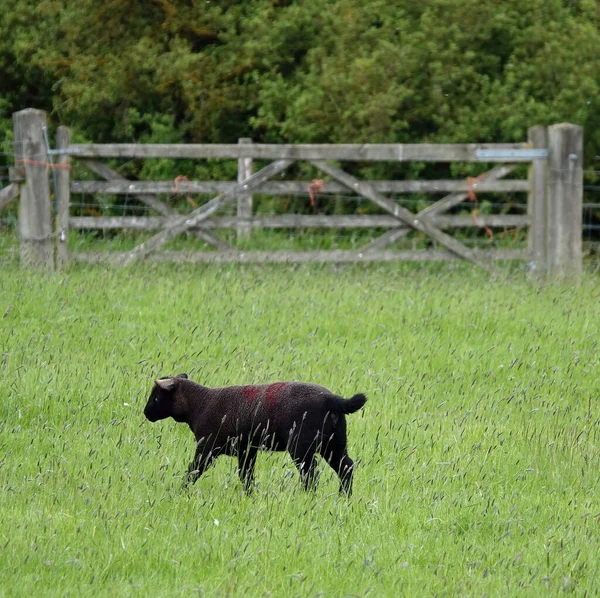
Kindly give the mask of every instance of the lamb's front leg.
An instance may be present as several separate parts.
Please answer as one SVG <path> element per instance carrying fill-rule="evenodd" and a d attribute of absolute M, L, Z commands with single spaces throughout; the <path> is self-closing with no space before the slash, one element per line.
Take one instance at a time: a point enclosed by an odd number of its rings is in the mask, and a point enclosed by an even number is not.
<path fill-rule="evenodd" d="M 201 440 L 197 445 L 194 458 L 188 468 L 183 484 L 184 487 L 188 487 L 195 483 L 199 478 L 210 466 L 218 455 L 209 444 Z"/>
<path fill-rule="evenodd" d="M 257 448 L 251 446 L 247 446 L 239 449 L 238 458 L 238 472 L 245 491 L 248 493 L 252 492 L 254 477 L 254 470 L 257 454 Z"/>

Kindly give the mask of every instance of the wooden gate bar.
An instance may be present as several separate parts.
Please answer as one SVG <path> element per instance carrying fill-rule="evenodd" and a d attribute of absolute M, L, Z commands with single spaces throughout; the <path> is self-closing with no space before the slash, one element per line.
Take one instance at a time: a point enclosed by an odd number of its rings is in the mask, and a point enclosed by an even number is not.
<path fill-rule="evenodd" d="M 57 184 L 57 210 L 55 222 L 56 226 L 55 251 L 57 268 L 61 269 L 66 266 L 69 260 L 68 244 L 69 238 L 70 176 L 71 161 L 69 155 L 61 154 L 58 157 L 58 163 L 60 166 L 56 174 Z M 56 134 L 56 140 L 57 148 L 61 149 L 68 146 L 70 142 L 70 129 L 65 126 L 58 126 Z"/>
<path fill-rule="evenodd" d="M 165 229 L 137 247 L 127 254 L 125 261 L 127 263 L 143 258 L 160 247 L 169 240 L 180 234 L 189 230 L 215 213 L 218 209 L 234 200 L 239 193 L 243 193 L 257 188 L 268 179 L 289 167 L 293 160 L 278 160 L 270 164 L 247 179 L 238 183 L 229 191 L 225 192 L 211 200 L 206 204 L 198 208 L 188 215 L 183 216 L 168 224 Z"/>
<path fill-rule="evenodd" d="M 481 150 L 512 150 L 510 156 L 494 158 L 494 162 L 528 162 L 532 159 L 516 150 L 528 149 L 526 143 L 482 143 L 480 144 L 304 144 L 300 145 L 286 144 L 101 144 L 73 144 L 64 151 L 80 158 L 167 158 L 190 159 L 225 158 L 236 159 L 247 158 L 274 160 L 280 159 L 303 160 L 381 161 L 403 162 L 408 161 L 441 162 L 478 162 L 485 161 L 477 153 Z"/>
<path fill-rule="evenodd" d="M 240 240 L 246 239 L 250 236 L 251 228 L 248 221 L 251 219 L 253 211 L 253 196 L 247 193 L 238 195 L 237 208 L 237 215 L 239 219 L 237 227 L 237 239 Z M 238 183 L 250 177 L 253 171 L 253 159 L 247 157 L 238 159 Z M 237 143 L 244 144 L 252 144 L 252 138 L 240 138 Z"/>
<path fill-rule="evenodd" d="M 390 215 L 317 215 L 284 214 L 280 215 L 255 215 L 248 222 L 249 227 L 257 229 L 301 228 L 347 229 L 352 228 L 389 228 L 399 231 L 409 230 L 404 225 L 398 226 L 398 219 Z M 69 227 L 75 229 L 106 229 L 155 230 L 164 228 L 172 219 L 165 217 L 113 216 L 103 217 L 82 217 L 70 216 Z M 486 214 L 478 217 L 481 224 L 491 227 L 528 227 L 532 220 L 528 215 Z M 439 228 L 460 228 L 473 227 L 473 220 L 471 215 L 438 215 L 434 214 L 429 216 L 433 224 Z M 193 230 L 202 229 L 236 229 L 240 220 L 235 216 L 214 216 L 196 225 Z"/>
<path fill-rule="evenodd" d="M 285 264 L 296 263 L 344 263 L 403 262 L 452 261 L 460 259 L 456 254 L 446 250 L 409 250 L 362 253 L 352 250 L 279 251 L 237 251 L 217 252 L 195 251 L 161 251 L 148 255 L 148 261 L 166 263 L 281 263 Z M 74 253 L 73 261 L 85 263 L 112 263 L 123 264 L 129 254 L 121 252 L 92 251 Z M 523 260 L 528 258 L 529 252 L 525 250 L 495 249 L 474 250 L 477 256 L 486 261 L 507 260 Z"/>
<path fill-rule="evenodd" d="M 113 179 L 105 181 L 72 181 L 71 186 L 72 193 L 93 194 L 99 193 L 110 194 L 167 194 L 171 195 L 186 194 L 217 194 L 228 190 L 235 185 L 235 181 L 185 181 L 184 185 L 169 181 L 133 181 L 125 179 L 117 180 Z M 468 183 L 466 178 L 461 179 L 429 180 L 425 181 L 413 180 L 369 181 L 373 188 L 382 193 L 402 194 L 411 193 L 468 193 Z M 483 179 L 477 183 L 477 190 L 483 192 L 529 192 L 529 184 L 527 180 L 514 179 L 508 180 Z M 306 194 L 311 181 L 270 181 L 261 186 L 261 193 L 271 195 L 295 195 Z M 338 194 L 346 192 L 346 187 L 333 181 L 325 181 L 318 194 Z M 89 160 L 81 161 L 86 165 Z M 101 162 L 94 162 L 103 166 Z"/>
<path fill-rule="evenodd" d="M 476 264 L 489 271 L 490 266 L 476 257 L 473 251 L 464 245 L 431 224 L 427 219 L 418 219 L 417 215 L 402 207 L 377 192 L 367 183 L 358 179 L 338 168 L 331 165 L 324 161 L 310 161 L 312 165 L 331 176 L 350 189 L 372 201 L 387 211 L 408 226 L 425 234 L 442 245 L 455 254 Z"/>

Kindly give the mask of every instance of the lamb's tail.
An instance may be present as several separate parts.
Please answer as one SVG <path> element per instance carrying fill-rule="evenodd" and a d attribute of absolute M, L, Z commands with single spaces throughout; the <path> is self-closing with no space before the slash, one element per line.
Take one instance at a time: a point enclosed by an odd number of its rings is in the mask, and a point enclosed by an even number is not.
<path fill-rule="evenodd" d="M 366 395 L 359 393 L 348 399 L 337 397 L 332 398 L 329 408 L 330 411 L 341 414 L 351 414 L 357 411 L 363 407 L 367 400 Z"/>

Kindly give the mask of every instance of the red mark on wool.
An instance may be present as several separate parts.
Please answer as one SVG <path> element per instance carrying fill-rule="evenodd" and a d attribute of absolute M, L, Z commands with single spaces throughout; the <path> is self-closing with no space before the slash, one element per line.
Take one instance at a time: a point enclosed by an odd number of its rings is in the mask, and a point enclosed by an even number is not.
<path fill-rule="evenodd" d="M 265 398 L 268 404 L 272 405 L 276 402 L 277 398 L 280 393 L 287 385 L 287 383 L 275 383 L 270 385 L 266 389 L 265 394 Z"/>
<path fill-rule="evenodd" d="M 269 385 L 265 388 L 254 385 L 243 386 L 241 389 L 242 394 L 247 402 L 252 402 L 258 398 L 261 394 L 262 389 L 264 389 L 264 401 L 270 406 L 274 405 L 280 392 L 286 387 L 288 383 L 279 382 Z"/>
<path fill-rule="evenodd" d="M 247 386 L 242 386 L 242 393 L 245 399 L 249 402 L 254 401 L 260 393 L 260 389 L 257 386 L 251 385 Z"/>

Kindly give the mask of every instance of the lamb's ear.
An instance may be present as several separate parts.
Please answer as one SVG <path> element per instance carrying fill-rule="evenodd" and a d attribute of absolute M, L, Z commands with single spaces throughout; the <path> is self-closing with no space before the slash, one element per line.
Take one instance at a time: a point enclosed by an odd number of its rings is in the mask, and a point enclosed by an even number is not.
<path fill-rule="evenodd" d="M 177 378 L 188 379 L 188 375 L 184 373 L 183 373 L 181 374 L 180 374 L 176 376 Z"/>
<path fill-rule="evenodd" d="M 170 377 L 172 378 L 162 378 L 155 381 L 155 384 L 160 388 L 167 391 L 171 391 L 175 389 L 178 384 L 178 379 Z"/>

